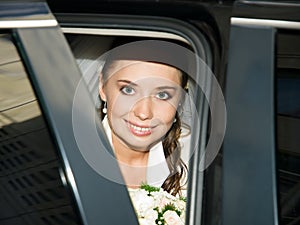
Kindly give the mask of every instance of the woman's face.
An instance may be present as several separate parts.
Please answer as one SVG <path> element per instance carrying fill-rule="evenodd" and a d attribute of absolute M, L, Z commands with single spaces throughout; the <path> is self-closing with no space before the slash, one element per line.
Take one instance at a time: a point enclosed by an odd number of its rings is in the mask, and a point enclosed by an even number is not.
<path fill-rule="evenodd" d="M 112 130 L 113 140 L 131 149 L 142 151 L 148 150 L 162 139 L 172 126 L 177 108 L 182 95 L 181 80 L 181 72 L 173 67 L 158 63 L 121 60 L 114 63 L 109 70 L 109 77 L 103 85 L 101 81 L 99 90 L 102 100 L 107 102 L 107 114 L 109 123 Z"/>

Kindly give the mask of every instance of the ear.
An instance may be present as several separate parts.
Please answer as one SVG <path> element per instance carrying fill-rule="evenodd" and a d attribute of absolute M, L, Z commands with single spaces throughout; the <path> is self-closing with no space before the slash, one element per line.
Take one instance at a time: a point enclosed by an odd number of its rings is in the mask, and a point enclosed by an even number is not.
<path fill-rule="evenodd" d="M 105 86 L 103 82 L 103 76 L 101 72 L 99 79 L 99 94 L 102 101 L 107 101 L 106 99 L 106 95 L 104 90 L 104 86 Z"/>

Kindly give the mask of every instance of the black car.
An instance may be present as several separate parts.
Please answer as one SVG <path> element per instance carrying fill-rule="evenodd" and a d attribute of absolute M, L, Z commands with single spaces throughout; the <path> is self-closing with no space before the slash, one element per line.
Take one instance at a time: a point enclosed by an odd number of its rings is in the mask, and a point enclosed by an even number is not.
<path fill-rule="evenodd" d="M 300 84 L 300 1 L 220 0 L 216 1 L 194 0 L 97 1 L 83 0 L 69 1 L 49 0 L 45 2 L 35 1 L 0 1 L 0 225 L 50 225 L 139 224 L 126 187 L 121 184 L 122 178 L 117 162 L 111 159 L 112 151 L 97 116 L 95 89 L 96 81 L 83 75 L 92 68 L 95 61 L 110 48 L 114 40 L 122 38 L 153 39 L 179 43 L 189 49 L 201 63 L 196 65 L 195 75 L 191 77 L 190 88 L 191 103 L 195 104 L 189 119 L 191 131 L 189 154 L 189 171 L 186 224 L 225 225 L 293 225 L 300 224 Z"/>

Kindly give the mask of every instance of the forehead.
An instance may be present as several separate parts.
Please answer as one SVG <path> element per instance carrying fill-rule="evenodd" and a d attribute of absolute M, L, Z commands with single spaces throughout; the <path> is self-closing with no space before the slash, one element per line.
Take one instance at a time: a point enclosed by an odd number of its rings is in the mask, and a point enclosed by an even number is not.
<path fill-rule="evenodd" d="M 181 80 L 181 72 L 176 68 L 168 65 L 155 62 L 149 62 L 129 60 L 117 60 L 112 63 L 108 72 L 109 79 L 124 79 L 132 81 L 132 82 L 142 80 L 164 80 L 174 82 L 180 86 Z"/>

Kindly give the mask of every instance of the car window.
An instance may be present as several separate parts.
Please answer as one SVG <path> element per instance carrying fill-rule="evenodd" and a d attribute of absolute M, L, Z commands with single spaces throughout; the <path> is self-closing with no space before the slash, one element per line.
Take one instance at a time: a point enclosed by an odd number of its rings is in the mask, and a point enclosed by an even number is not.
<path fill-rule="evenodd" d="M 116 41 L 125 39 L 140 41 L 160 41 L 175 44 L 183 47 L 187 49 L 191 52 L 195 51 L 193 44 L 178 35 L 174 35 L 166 33 L 128 30 L 122 30 L 119 35 L 114 29 L 110 29 L 113 35 L 109 35 L 109 29 L 105 30 L 105 34 L 101 35 L 101 29 L 93 28 L 93 34 L 85 33 L 84 29 L 68 28 L 62 28 L 73 52 L 75 58 L 78 64 L 95 104 L 95 107 L 100 109 L 101 103 L 99 96 L 99 74 L 105 61 L 105 55 L 114 45 Z M 203 79 L 200 83 L 208 77 L 197 78 L 190 76 L 188 83 L 188 93 L 183 104 L 182 110 L 180 114 L 183 124 L 181 128 L 182 134 L 179 140 L 182 147 L 182 158 L 184 162 L 188 167 L 189 172 L 187 182 L 184 186 L 185 196 L 191 196 L 188 192 L 191 173 L 195 173 L 196 179 L 192 181 L 197 187 L 193 189 L 193 194 L 191 198 L 188 202 L 193 202 L 192 207 L 196 207 L 200 210 L 198 214 L 193 214 L 189 224 L 199 223 L 201 216 L 202 186 L 202 179 L 203 173 L 197 171 L 201 171 L 200 167 L 204 167 L 205 161 L 203 156 L 204 152 L 201 148 L 206 145 L 201 142 L 206 142 L 206 131 L 208 122 L 207 111 L 208 103 L 203 99 L 204 95 L 201 89 L 204 87 L 197 83 L 197 79 Z M 204 53 L 208 55 L 206 60 L 202 54 L 201 57 L 202 63 L 208 63 L 212 60 L 209 55 L 209 51 Z M 201 64 L 200 67 L 204 71 L 211 65 Z M 194 156 L 195 152 L 199 155 L 194 158 L 195 162 L 191 162 L 191 157 Z M 186 206 L 191 210 L 196 210 L 189 205 Z M 202 135 L 199 135 L 200 129 L 202 129 Z M 209 82 L 205 88 L 209 88 Z M 204 41 L 203 45 L 208 46 Z"/>
<path fill-rule="evenodd" d="M 18 53 L 13 43 L 12 36 L 8 33 L 1 33 L 0 38 L 0 136 L 0 153 L 1 157 L 0 164 L 0 224 L 7 225 L 12 224 L 16 225 L 33 224 L 50 225 L 54 224 L 77 225 L 82 224 L 73 201 L 73 197 L 66 182 L 62 162 L 59 154 L 53 142 L 35 94 Z"/>
<path fill-rule="evenodd" d="M 279 30 L 277 38 L 277 57 L 276 80 L 276 92 L 277 114 L 276 113 L 277 130 L 276 134 L 277 138 L 277 178 L 279 198 L 278 200 L 279 210 L 280 224 L 285 225 L 298 224 L 300 219 L 300 148 L 299 150 L 300 142 L 299 136 L 300 126 L 300 41 L 300 33 L 292 30 Z"/>

